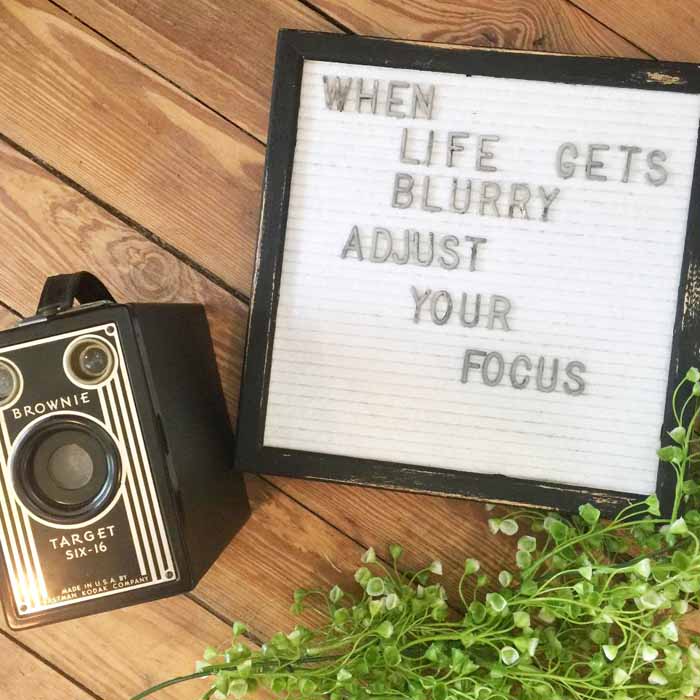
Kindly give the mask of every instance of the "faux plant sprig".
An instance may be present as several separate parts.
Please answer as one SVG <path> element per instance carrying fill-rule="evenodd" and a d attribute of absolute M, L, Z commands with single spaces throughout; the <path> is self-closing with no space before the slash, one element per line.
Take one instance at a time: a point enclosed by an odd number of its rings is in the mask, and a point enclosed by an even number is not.
<path fill-rule="evenodd" d="M 443 565 L 435 561 L 416 573 L 401 570 L 402 547 L 394 544 L 389 549 L 390 565 L 384 564 L 370 547 L 354 575 L 358 590 L 296 591 L 292 610 L 299 613 L 309 606 L 325 610 L 325 624 L 313 630 L 299 625 L 288 634 L 277 633 L 259 650 L 252 650 L 244 640 L 245 626 L 235 622 L 232 642 L 225 650 L 207 649 L 194 674 L 162 683 L 134 698 L 138 700 L 162 688 L 191 678 L 212 677 L 205 699 L 245 698 L 262 686 L 279 698 L 345 700 L 657 700 L 694 697 L 700 687 L 700 645 L 697 638 L 681 631 L 678 621 L 692 608 L 698 607 L 700 586 L 700 484 L 690 477 L 690 465 L 700 454 L 691 430 L 700 416 L 700 371 L 692 368 L 672 396 L 676 425 L 658 456 L 676 472 L 676 491 L 671 513 L 662 517 L 656 495 L 621 510 L 612 521 L 602 520 L 599 509 L 585 504 L 572 516 L 523 509 L 488 521 L 493 536 L 518 537 L 514 563 L 492 582 L 474 558 L 466 558 L 456 599 L 450 607 L 444 587 L 439 582 Z"/>

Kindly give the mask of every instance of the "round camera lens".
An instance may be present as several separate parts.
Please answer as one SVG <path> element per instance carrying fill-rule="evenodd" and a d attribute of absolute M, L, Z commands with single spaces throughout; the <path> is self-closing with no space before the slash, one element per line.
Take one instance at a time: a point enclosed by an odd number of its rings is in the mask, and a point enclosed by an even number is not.
<path fill-rule="evenodd" d="M 17 379 L 16 375 L 8 366 L 0 365 L 0 401 L 5 401 L 14 395 L 17 384 Z"/>
<path fill-rule="evenodd" d="M 79 522 L 97 513 L 108 504 L 118 488 L 120 469 L 119 451 L 113 439 L 100 425 L 84 416 L 50 416 L 37 423 L 17 444 L 11 457 L 11 472 L 17 495 L 28 508 L 42 517 L 58 522 Z"/>
<path fill-rule="evenodd" d="M 67 348 L 64 366 L 70 378 L 79 385 L 86 385 L 94 386 L 108 379 L 115 365 L 115 358 L 113 349 L 109 343 L 98 338 L 85 337 L 71 343 Z"/>
<path fill-rule="evenodd" d="M 110 362 L 110 358 L 106 351 L 98 345 L 88 345 L 79 353 L 78 362 L 80 368 L 85 375 L 93 378 L 102 376 L 108 370 Z"/>
<path fill-rule="evenodd" d="M 47 467 L 48 473 L 58 487 L 69 491 L 73 491 L 84 488 L 92 479 L 94 472 L 93 460 L 88 452 L 78 444 L 72 443 L 57 448 L 49 457 Z"/>

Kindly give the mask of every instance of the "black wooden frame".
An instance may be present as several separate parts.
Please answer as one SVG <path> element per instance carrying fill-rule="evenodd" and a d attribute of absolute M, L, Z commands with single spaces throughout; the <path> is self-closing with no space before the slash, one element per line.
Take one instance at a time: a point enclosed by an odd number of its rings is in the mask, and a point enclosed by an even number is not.
<path fill-rule="evenodd" d="M 569 511 L 585 502 L 594 501 L 606 515 L 644 496 L 561 484 L 311 452 L 268 447 L 263 444 L 272 354 L 297 127 L 297 118 L 304 60 L 313 60 L 557 82 L 694 93 L 700 93 L 700 72 L 696 65 L 631 59 L 601 58 L 491 50 L 289 30 L 281 30 L 278 39 L 257 257 L 238 420 L 237 468 L 244 471 L 293 476 L 534 505 Z M 696 155 L 670 365 L 665 426 L 674 425 L 670 404 L 671 392 L 687 368 L 697 361 L 700 345 L 700 160 Z M 672 468 L 660 462 L 656 490 L 666 513 L 673 501 L 675 480 Z"/>

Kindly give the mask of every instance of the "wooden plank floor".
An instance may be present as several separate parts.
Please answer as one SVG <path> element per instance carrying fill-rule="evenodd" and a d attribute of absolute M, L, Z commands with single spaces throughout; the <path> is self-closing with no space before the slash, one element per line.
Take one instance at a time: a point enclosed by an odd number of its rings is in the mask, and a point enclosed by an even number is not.
<path fill-rule="evenodd" d="M 288 27 L 524 49 L 698 61 L 697 23 L 699 0 L 370 0 L 0 0 L 0 324 L 5 327 L 32 311 L 46 275 L 83 268 L 99 273 L 120 300 L 162 301 L 191 300 L 206 304 L 232 417 L 235 413 L 253 260 L 276 31 Z M 165 677 L 188 671 L 206 644 L 225 641 L 232 619 L 248 620 L 252 642 L 293 624 L 288 605 L 295 587 L 334 582 L 348 585 L 362 549 L 372 543 L 381 549 L 394 540 L 406 543 L 415 562 L 437 557 L 458 568 L 467 553 L 478 556 L 495 572 L 508 552 L 484 548 L 485 522 L 482 506 L 463 501 L 277 478 L 248 477 L 247 482 L 254 511 L 253 517 L 192 594 L 18 634 L 0 625 L 0 698 L 122 699 Z M 163 698 L 196 698 L 197 687 L 177 687 L 161 694 Z"/>

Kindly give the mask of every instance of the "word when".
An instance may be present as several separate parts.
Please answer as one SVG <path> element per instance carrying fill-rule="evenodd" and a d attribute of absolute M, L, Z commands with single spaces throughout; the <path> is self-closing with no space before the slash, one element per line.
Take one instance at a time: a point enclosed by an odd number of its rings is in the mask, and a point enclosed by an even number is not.
<path fill-rule="evenodd" d="M 19 408 L 12 408 L 12 414 L 13 418 L 18 419 L 31 416 L 38 416 L 48 412 L 64 409 L 73 408 L 90 403 L 90 397 L 87 391 L 82 393 L 63 396 L 30 405 L 25 405 Z"/>
<path fill-rule="evenodd" d="M 352 253 L 357 260 L 362 261 L 366 259 L 375 263 L 391 262 L 400 265 L 410 262 L 423 266 L 429 266 L 435 263 L 447 270 L 457 269 L 462 259 L 458 250 L 461 242 L 456 235 L 443 235 L 438 237 L 436 242 L 435 234 L 431 232 L 426 234 L 410 229 L 405 230 L 402 237 L 395 240 L 391 230 L 379 226 L 373 229 L 371 242 L 367 250 L 363 250 L 359 227 L 353 226 L 341 252 L 341 258 L 345 259 Z M 475 270 L 479 246 L 487 242 L 487 238 L 468 236 L 463 236 L 463 240 L 469 244 L 468 264 L 470 272 Z"/>
<path fill-rule="evenodd" d="M 608 176 L 599 172 L 608 166 L 599 159 L 601 154 L 613 148 L 608 144 L 589 144 L 586 149 L 579 150 L 578 146 L 570 141 L 559 145 L 556 156 L 556 171 L 560 178 L 567 179 L 572 177 L 578 172 L 584 171 L 586 180 L 606 181 Z M 666 152 L 656 149 L 647 151 L 645 160 L 648 170 L 645 174 L 646 181 L 653 186 L 661 186 L 667 181 L 668 172 L 662 164 L 667 160 Z M 637 146 L 619 145 L 618 150 L 625 154 L 624 162 L 619 179 L 624 184 L 629 182 L 634 159 L 643 152 L 642 148 Z M 580 154 L 585 151 L 585 161 L 579 161 Z"/>
<path fill-rule="evenodd" d="M 531 187 L 525 183 L 514 183 L 510 185 L 509 193 L 505 193 L 501 184 L 495 181 L 483 181 L 480 186 L 478 210 L 472 196 L 473 184 L 469 178 L 462 183 L 459 178 L 452 178 L 450 192 L 441 206 L 431 199 L 431 189 L 434 183 L 433 176 L 423 175 L 420 181 L 420 197 L 413 192 L 418 179 L 409 173 L 400 172 L 395 174 L 391 202 L 392 208 L 405 209 L 415 206 L 424 211 L 433 212 L 446 211 L 459 214 L 472 213 L 472 203 L 474 212 L 481 216 L 489 215 L 499 217 L 504 215 L 510 218 L 518 217 L 530 220 L 530 209 L 539 208 L 538 217 L 541 221 L 548 221 L 550 208 L 561 192 L 557 187 L 548 192 L 543 186 L 537 186 L 534 197 Z M 535 205 L 537 199 L 541 200 Z"/>
<path fill-rule="evenodd" d="M 421 309 L 429 299 L 430 319 L 437 325 L 445 325 L 452 316 L 454 304 L 451 294 L 446 290 L 441 290 L 434 292 L 428 289 L 421 293 L 414 285 L 409 288 L 415 305 L 413 320 L 415 324 L 420 322 Z M 500 322 L 500 327 L 509 332 L 510 328 L 507 317 L 511 309 L 511 301 L 503 295 L 491 295 L 488 306 L 487 329 L 494 329 L 496 321 Z M 460 309 L 457 315 L 462 326 L 467 327 L 476 327 L 482 318 L 481 311 L 481 294 L 476 294 L 473 310 L 468 312 L 468 297 L 467 293 L 462 293 Z"/>
<path fill-rule="evenodd" d="M 546 367 L 547 359 L 541 355 L 535 363 L 528 355 L 519 354 L 509 363 L 508 378 L 512 387 L 519 390 L 525 389 L 531 382 L 533 368 L 537 365 L 533 383 L 538 391 L 548 393 L 555 391 L 561 378 L 559 370 L 560 364 L 559 359 L 553 359 L 549 371 Z M 466 349 L 464 356 L 461 378 L 462 383 L 468 383 L 471 370 L 478 370 L 482 383 L 488 386 L 499 386 L 506 375 L 506 363 L 502 354 L 498 352 L 489 352 L 473 349 Z M 585 389 L 585 382 L 581 375 L 586 371 L 586 366 L 580 361 L 571 361 L 564 367 L 564 374 L 567 378 L 562 384 L 562 388 L 565 393 L 572 396 L 581 395 Z"/>
<path fill-rule="evenodd" d="M 381 98 L 384 107 L 379 113 L 394 118 L 432 119 L 435 91 L 435 85 L 423 87 L 418 84 L 401 81 L 371 81 L 371 86 L 366 85 L 362 78 L 344 77 L 323 75 L 323 81 L 326 109 L 342 112 L 348 108 L 360 113 L 378 114 L 378 106 Z"/>

